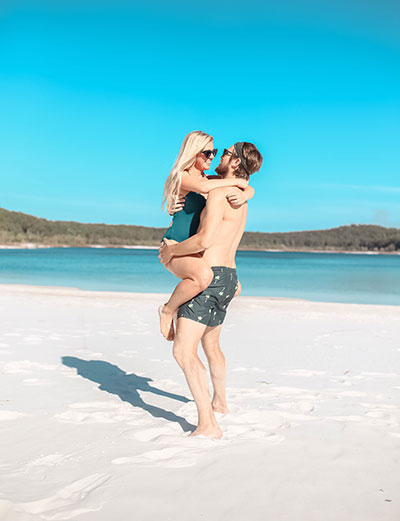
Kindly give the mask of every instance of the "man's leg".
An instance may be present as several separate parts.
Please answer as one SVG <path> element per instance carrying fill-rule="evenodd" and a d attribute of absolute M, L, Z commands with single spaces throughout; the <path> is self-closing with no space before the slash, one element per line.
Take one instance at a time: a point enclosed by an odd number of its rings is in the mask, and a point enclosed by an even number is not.
<path fill-rule="evenodd" d="M 213 438 L 221 438 L 222 432 L 217 423 L 211 403 L 207 373 L 205 368 L 197 354 L 197 350 L 199 342 L 207 326 L 198 322 L 180 316 L 177 321 L 177 328 L 173 351 L 174 356 L 183 371 L 197 407 L 198 415 L 198 426 L 192 435 L 202 435 Z"/>
<path fill-rule="evenodd" d="M 229 412 L 226 401 L 226 367 L 225 358 L 221 350 L 219 341 L 222 325 L 214 327 L 207 327 L 201 339 L 202 345 L 208 361 L 214 392 L 213 394 L 212 405 L 214 412 L 223 413 L 227 413 Z"/>

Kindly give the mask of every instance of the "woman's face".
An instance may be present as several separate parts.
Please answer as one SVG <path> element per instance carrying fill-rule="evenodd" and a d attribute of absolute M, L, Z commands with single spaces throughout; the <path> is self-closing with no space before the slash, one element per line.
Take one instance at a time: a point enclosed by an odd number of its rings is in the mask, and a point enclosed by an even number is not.
<path fill-rule="evenodd" d="M 201 152 L 197 154 L 195 162 L 195 168 L 201 171 L 204 171 L 209 169 L 214 156 L 212 155 L 208 158 Z M 214 145 L 213 141 L 210 141 L 204 148 L 204 150 L 212 150 L 214 149 Z"/>

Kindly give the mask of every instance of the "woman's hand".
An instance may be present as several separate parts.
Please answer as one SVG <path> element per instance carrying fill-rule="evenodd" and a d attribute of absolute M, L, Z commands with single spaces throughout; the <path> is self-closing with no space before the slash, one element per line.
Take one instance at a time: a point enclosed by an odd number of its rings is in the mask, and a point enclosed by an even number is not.
<path fill-rule="evenodd" d="M 171 216 L 180 211 L 184 208 L 185 202 L 185 197 L 181 197 L 176 200 L 175 206 L 170 206 L 172 207 L 168 208 L 168 214 L 171 215 Z"/>
<path fill-rule="evenodd" d="M 243 191 L 239 189 L 233 189 L 233 190 L 230 194 L 226 195 L 226 199 L 227 199 L 232 208 L 236 209 L 240 207 L 247 202 L 247 198 Z"/>

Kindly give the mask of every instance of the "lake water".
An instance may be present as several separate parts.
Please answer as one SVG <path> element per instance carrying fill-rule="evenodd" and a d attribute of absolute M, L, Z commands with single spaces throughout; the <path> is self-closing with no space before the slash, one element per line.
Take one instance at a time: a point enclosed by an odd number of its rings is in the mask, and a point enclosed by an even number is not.
<path fill-rule="evenodd" d="M 242 295 L 298 298 L 321 301 L 400 305 L 400 255 L 379 255 L 279 252 L 239 251 L 236 258 L 238 275 L 243 287 Z M 178 281 L 159 262 L 156 249 L 93 248 L 49 248 L 45 249 L 23 250 L 0 249 L 0 283 L 24 284 L 74 287 L 87 290 L 102 290 L 159 293 L 171 292 Z"/>

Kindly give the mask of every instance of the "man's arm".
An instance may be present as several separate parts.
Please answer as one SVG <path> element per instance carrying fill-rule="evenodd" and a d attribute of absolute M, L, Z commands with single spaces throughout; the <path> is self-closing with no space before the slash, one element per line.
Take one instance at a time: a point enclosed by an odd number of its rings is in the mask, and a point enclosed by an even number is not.
<path fill-rule="evenodd" d="M 206 205 L 203 211 L 201 230 L 190 238 L 180 243 L 167 244 L 163 243 L 160 248 L 160 253 L 161 261 L 165 264 L 169 262 L 170 258 L 177 256 L 184 256 L 203 251 L 209 248 L 212 244 L 217 231 L 222 222 L 224 214 L 226 202 L 225 190 L 215 189 L 210 192 L 208 196 Z"/>

